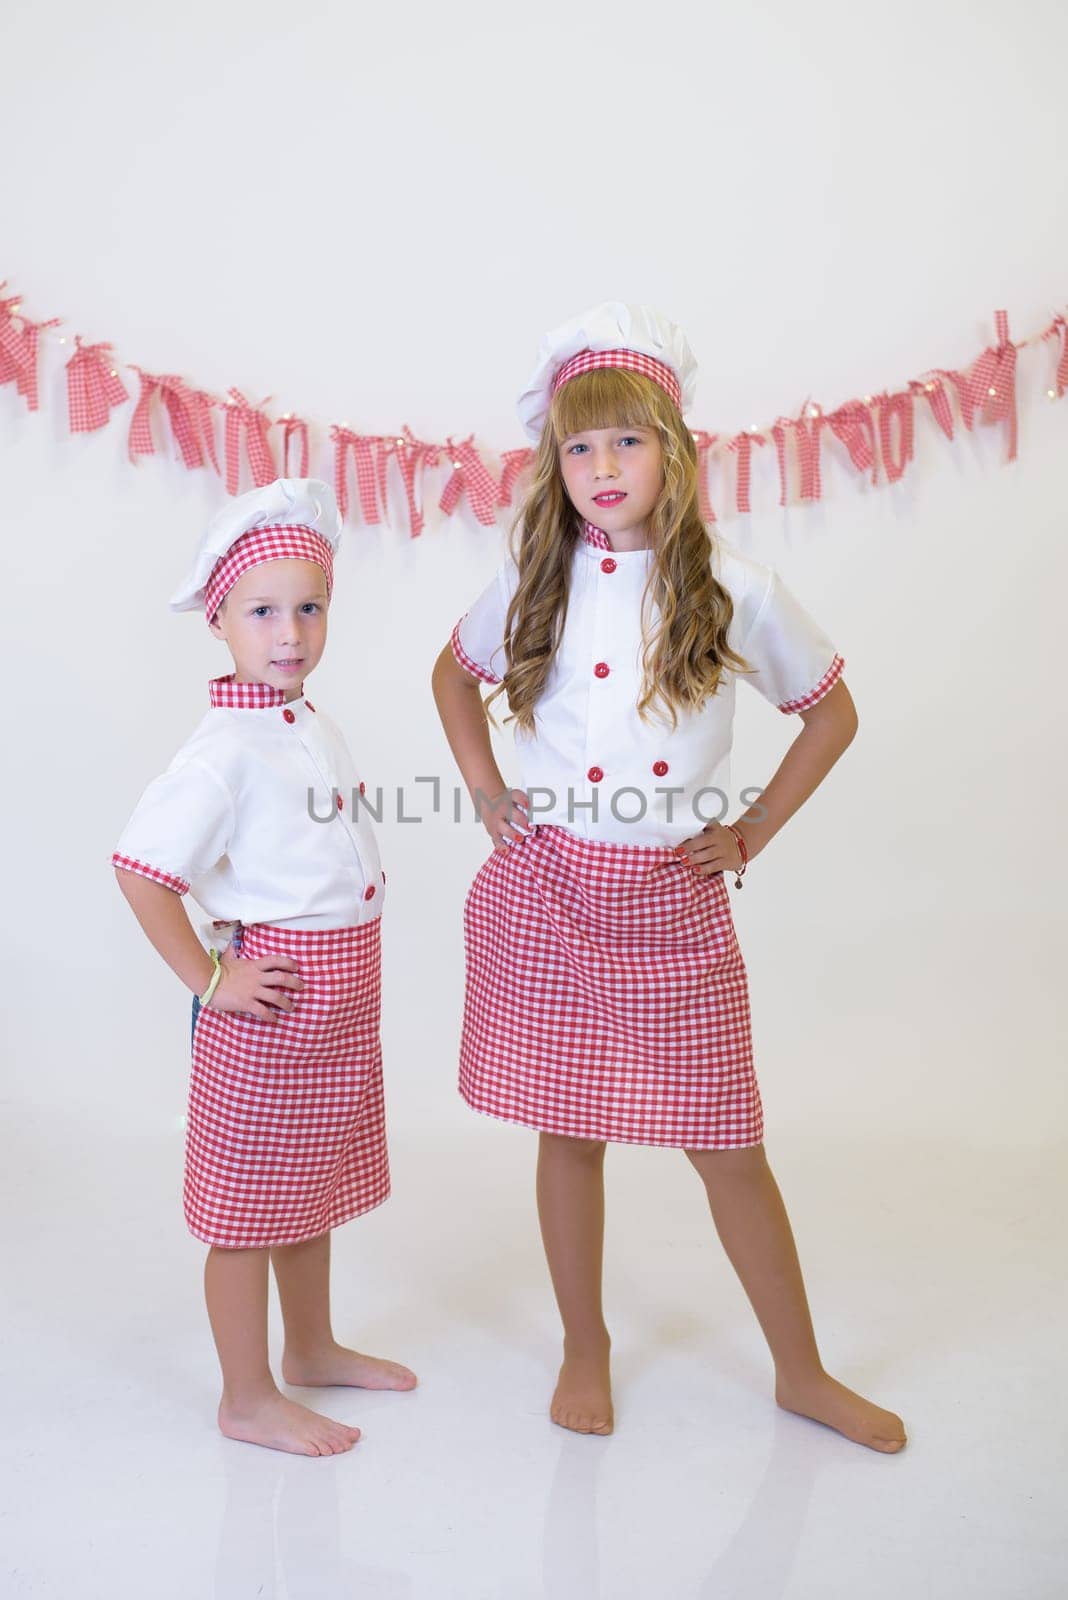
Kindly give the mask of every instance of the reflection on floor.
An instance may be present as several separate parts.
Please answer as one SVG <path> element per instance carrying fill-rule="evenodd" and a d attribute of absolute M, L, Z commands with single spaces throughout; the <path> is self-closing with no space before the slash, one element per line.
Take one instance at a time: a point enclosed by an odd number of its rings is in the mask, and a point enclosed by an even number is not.
<path fill-rule="evenodd" d="M 534 1140 L 523 1132 L 460 1114 L 447 1128 L 394 1136 L 394 1199 L 336 1235 L 335 1320 L 339 1337 L 415 1366 L 423 1382 L 413 1395 L 313 1392 L 310 1401 L 365 1430 L 351 1455 L 319 1461 L 288 1457 L 222 1439 L 213 1428 L 217 1372 L 200 1298 L 201 1248 L 184 1233 L 179 1204 L 181 1128 L 63 1128 L 26 1114 L 3 1156 L 8 1179 L 5 1449 L 0 1476 L 4 1599 L 327 1600 L 880 1600 L 910 1592 L 930 1600 L 1037 1600 L 1063 1593 L 1063 1432 L 1050 1397 L 1059 1392 L 1063 1294 L 1053 1266 L 1061 1163 L 1050 1150 L 1002 1151 L 892 1144 L 865 1147 L 829 1131 L 767 1147 L 794 1223 L 825 1364 L 837 1377 L 905 1416 L 911 1443 L 899 1457 L 882 1457 L 773 1406 L 767 1352 L 683 1158 L 667 1151 L 610 1151 L 607 1299 L 616 1348 L 617 1433 L 609 1439 L 577 1438 L 546 1420 L 558 1342 L 531 1201 Z"/>

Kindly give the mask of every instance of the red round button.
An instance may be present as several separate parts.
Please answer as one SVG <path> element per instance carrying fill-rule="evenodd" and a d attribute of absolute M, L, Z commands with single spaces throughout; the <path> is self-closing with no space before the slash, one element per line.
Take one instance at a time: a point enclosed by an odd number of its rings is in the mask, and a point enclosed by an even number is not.
<path fill-rule="evenodd" d="M 669 770 L 668 763 L 662 760 L 659 760 L 653 764 L 652 772 L 659 777 L 666 775 Z"/>
<path fill-rule="evenodd" d="M 366 786 L 365 782 L 361 781 L 359 785 L 359 792 L 361 796 L 365 795 L 366 791 Z"/>
<path fill-rule="evenodd" d="M 294 713 L 287 708 L 283 710 L 283 716 L 285 721 L 290 724 L 294 723 L 296 719 Z"/>
<path fill-rule="evenodd" d="M 343 798 L 340 792 L 336 796 L 337 809 L 340 813 L 343 809 Z"/>
<path fill-rule="evenodd" d="M 610 671 L 609 663 L 603 662 L 598 662 L 595 666 L 594 670 L 595 674 L 598 678 L 604 678 L 608 676 Z"/>
<path fill-rule="evenodd" d="M 372 899 L 376 893 L 375 885 L 368 885 L 365 891 L 364 898 L 368 901 Z"/>
<path fill-rule="evenodd" d="M 588 771 L 587 775 L 590 782 L 596 783 L 601 781 L 604 776 L 603 770 L 598 766 L 592 766 Z"/>
<path fill-rule="evenodd" d="M 601 563 L 601 569 L 604 573 L 609 574 L 614 573 L 617 568 L 617 562 L 610 557 L 605 557 Z"/>

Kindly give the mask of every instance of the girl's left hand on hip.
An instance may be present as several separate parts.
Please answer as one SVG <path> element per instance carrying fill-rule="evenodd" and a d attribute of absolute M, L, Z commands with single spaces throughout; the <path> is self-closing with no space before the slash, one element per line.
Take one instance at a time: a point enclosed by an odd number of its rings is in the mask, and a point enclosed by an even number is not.
<path fill-rule="evenodd" d="M 706 877 L 728 870 L 737 872 L 742 864 L 741 850 L 735 835 L 721 823 L 713 821 L 705 825 L 701 833 L 683 841 L 675 849 L 675 854 L 681 857 L 697 876 Z"/>

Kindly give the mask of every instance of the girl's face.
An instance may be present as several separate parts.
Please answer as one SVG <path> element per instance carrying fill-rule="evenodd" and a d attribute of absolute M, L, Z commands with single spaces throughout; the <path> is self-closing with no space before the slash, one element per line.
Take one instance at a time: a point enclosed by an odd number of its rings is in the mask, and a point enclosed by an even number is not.
<path fill-rule="evenodd" d="M 263 563 L 247 570 L 228 592 L 215 619 L 209 623 L 212 633 L 226 642 L 233 657 L 237 682 L 263 682 L 283 691 L 287 700 L 299 698 L 301 683 L 320 661 L 326 644 L 328 600 L 325 571 L 315 562 L 289 558 Z"/>
<path fill-rule="evenodd" d="M 609 534 L 615 549 L 633 549 L 648 544 L 648 522 L 663 487 L 662 451 L 658 431 L 650 427 L 625 427 L 608 429 L 593 429 L 566 437 L 558 447 L 560 466 L 567 494 L 580 515 Z"/>

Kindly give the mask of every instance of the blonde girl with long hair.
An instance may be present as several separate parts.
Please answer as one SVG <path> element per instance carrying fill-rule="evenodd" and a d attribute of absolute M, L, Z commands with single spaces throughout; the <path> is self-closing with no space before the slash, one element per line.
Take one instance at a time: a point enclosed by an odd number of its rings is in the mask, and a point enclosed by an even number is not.
<path fill-rule="evenodd" d="M 822 1367 L 789 1220 L 764 1151 L 762 1104 L 753 1064 L 747 973 L 730 914 L 729 891 L 819 785 L 852 740 L 858 721 L 836 648 L 776 575 L 716 538 L 699 517 L 695 442 L 682 417 L 692 395 L 696 366 L 680 329 L 649 309 L 608 302 L 548 334 L 519 408 L 537 455 L 506 561 L 457 626 L 434 666 L 433 689 L 450 747 L 494 847 L 470 886 L 464 908 L 466 977 L 460 1067 L 460 1092 L 476 1111 L 538 1130 L 537 1205 L 549 1270 L 563 1325 L 563 1360 L 549 1413 L 556 1424 L 586 1434 L 613 1431 L 609 1336 L 602 1309 L 605 1146 L 611 1141 L 682 1148 L 702 1181 L 718 1234 L 757 1316 L 773 1357 L 777 1403 L 877 1451 L 896 1454 L 906 1442 L 902 1419 L 841 1384 Z M 729 761 L 736 684 L 741 678 L 803 726 L 765 789 L 732 794 Z M 494 702 L 504 698 L 513 724 L 522 785 L 509 789 L 495 760 L 488 731 Z"/>

